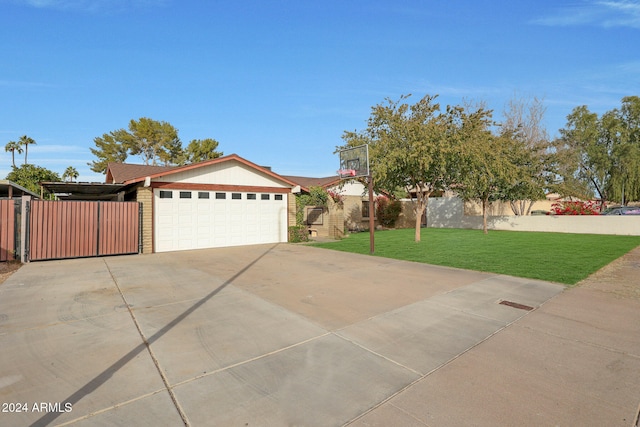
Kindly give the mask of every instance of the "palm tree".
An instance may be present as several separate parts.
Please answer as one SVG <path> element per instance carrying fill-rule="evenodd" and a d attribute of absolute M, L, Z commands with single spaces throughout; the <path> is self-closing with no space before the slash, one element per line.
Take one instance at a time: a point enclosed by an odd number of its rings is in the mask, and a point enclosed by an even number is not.
<path fill-rule="evenodd" d="M 15 169 L 15 154 L 16 150 L 20 155 L 23 151 L 22 147 L 21 149 L 21 144 L 18 142 L 13 141 L 9 141 L 5 146 L 5 151 L 7 152 L 11 152 L 12 154 L 12 165 Z"/>
<path fill-rule="evenodd" d="M 74 167 L 70 166 L 68 167 L 67 167 L 62 176 L 62 180 L 67 181 L 74 182 L 74 180 L 78 178 L 79 174 L 77 170 Z"/>
<path fill-rule="evenodd" d="M 25 135 L 24 135 L 20 137 L 19 142 L 20 145 L 24 145 L 25 149 L 25 160 L 24 164 L 27 164 L 28 149 L 28 145 L 36 145 L 36 141 L 29 137 Z"/>

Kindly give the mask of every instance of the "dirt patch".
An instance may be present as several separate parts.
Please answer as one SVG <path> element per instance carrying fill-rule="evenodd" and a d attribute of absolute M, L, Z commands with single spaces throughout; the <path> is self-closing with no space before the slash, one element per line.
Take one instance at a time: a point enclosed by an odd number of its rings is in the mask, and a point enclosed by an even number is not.
<path fill-rule="evenodd" d="M 640 301 L 640 283 L 637 278 L 640 276 L 640 247 L 638 247 L 604 267 L 576 285 L 609 293 L 621 298 L 631 298 Z"/>
<path fill-rule="evenodd" d="M 8 262 L 0 262 L 0 285 L 10 276 L 22 266 L 21 262 L 15 261 Z"/>

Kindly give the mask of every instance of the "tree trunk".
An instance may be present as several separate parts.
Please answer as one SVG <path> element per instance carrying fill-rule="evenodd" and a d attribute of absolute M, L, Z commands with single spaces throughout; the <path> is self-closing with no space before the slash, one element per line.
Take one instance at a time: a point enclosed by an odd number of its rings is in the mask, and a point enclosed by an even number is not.
<path fill-rule="evenodd" d="M 531 210 L 535 202 L 536 201 L 532 200 L 530 201 L 529 201 L 527 209 L 525 214 L 523 215 L 530 215 Z"/>
<path fill-rule="evenodd" d="M 483 232 L 484 234 L 488 234 L 487 217 L 487 213 L 488 197 L 483 197 L 482 203 L 483 217 Z"/>
<path fill-rule="evenodd" d="M 421 240 L 421 219 L 424 209 L 420 200 L 419 201 L 418 199 L 417 204 L 415 211 L 416 216 L 415 229 L 415 242 L 420 242 Z"/>
<path fill-rule="evenodd" d="M 510 207 L 514 215 L 518 216 L 519 215 L 520 215 L 519 207 L 516 201 L 509 201 Z"/>

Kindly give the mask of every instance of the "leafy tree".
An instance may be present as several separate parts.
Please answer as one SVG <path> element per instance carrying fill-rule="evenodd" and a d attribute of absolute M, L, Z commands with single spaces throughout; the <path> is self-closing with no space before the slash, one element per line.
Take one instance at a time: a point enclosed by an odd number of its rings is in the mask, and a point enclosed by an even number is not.
<path fill-rule="evenodd" d="M 5 146 L 5 151 L 7 152 L 11 152 L 12 156 L 12 167 L 15 168 L 15 152 L 19 152 L 17 153 L 20 154 L 24 151 L 23 150 L 20 143 L 18 142 L 13 141 L 9 141 Z"/>
<path fill-rule="evenodd" d="M 28 148 L 29 145 L 36 145 L 36 141 L 29 137 L 25 135 L 22 135 L 19 140 L 19 144 L 24 146 L 25 148 L 24 153 L 25 151 L 25 159 L 24 163 L 27 164 Z"/>
<path fill-rule="evenodd" d="M 131 120 L 129 124 L 129 131 L 119 130 L 114 133 L 116 137 L 123 145 L 129 149 L 130 154 L 141 156 L 145 164 L 151 164 L 155 165 L 160 162 L 166 165 L 177 163 L 182 154 L 182 146 L 179 138 L 177 129 L 167 122 L 161 121 L 157 121 L 143 117 L 137 121 Z"/>
<path fill-rule="evenodd" d="M 68 181 L 72 182 L 76 179 L 78 178 L 79 174 L 77 170 L 74 167 L 70 166 L 65 169 L 65 170 L 62 176 L 63 181 Z"/>
<path fill-rule="evenodd" d="M 198 162 L 217 158 L 222 156 L 223 152 L 217 150 L 219 143 L 215 139 L 207 138 L 208 139 L 199 140 L 195 139 L 190 142 L 184 151 L 184 155 L 181 163 L 196 163 Z"/>
<path fill-rule="evenodd" d="M 117 131 L 105 134 L 101 137 L 94 138 L 94 142 L 97 148 L 90 148 L 90 152 L 99 159 L 88 163 L 92 171 L 99 173 L 105 173 L 109 163 L 121 163 L 127 160 L 128 154 L 128 147 L 116 139 L 117 137 Z"/>
<path fill-rule="evenodd" d="M 607 138 L 612 140 L 613 169 L 610 184 L 610 199 L 619 200 L 623 204 L 630 200 L 640 200 L 640 97 L 636 96 L 622 98 L 622 108 L 605 113 L 602 118 L 604 132 Z"/>
<path fill-rule="evenodd" d="M 223 153 L 217 149 L 219 142 L 211 138 L 199 140 L 195 139 L 190 142 L 186 149 L 183 149 L 182 144 L 179 138 L 177 129 L 167 122 L 157 121 L 144 117 L 137 120 L 133 120 L 129 122 L 128 130 L 122 129 L 115 130 L 94 139 L 96 148 L 91 148 L 91 152 L 98 158 L 89 164 L 92 171 L 104 173 L 111 162 L 124 162 L 129 155 L 140 155 L 144 163 L 155 165 L 159 163 L 168 165 L 192 163 L 220 157 Z"/>
<path fill-rule="evenodd" d="M 19 167 L 14 168 L 7 176 L 6 179 L 16 183 L 35 193 L 40 193 L 40 182 L 60 182 L 60 176 L 56 173 L 46 168 L 35 165 L 28 164 L 24 164 Z"/>
<path fill-rule="evenodd" d="M 573 186 L 565 185 L 565 193 L 589 198 L 596 194 L 600 199 L 603 205 L 613 197 L 619 199 L 623 202 L 630 198 L 638 198 L 640 194 L 640 129 L 640 97 L 626 97 L 620 110 L 616 109 L 606 112 L 600 117 L 595 113 L 590 112 L 586 106 L 576 107 L 568 117 L 566 127 L 560 130 L 561 136 L 554 143 L 559 159 L 563 181 Z M 571 190 L 579 194 L 570 194 Z"/>
<path fill-rule="evenodd" d="M 160 163 L 167 165 L 180 163 L 184 156 L 177 129 L 167 122 L 154 120 L 144 117 L 137 120 L 130 120 L 128 130 L 119 129 L 94 139 L 97 148 L 90 150 L 99 159 L 90 163 L 91 169 L 96 172 L 105 172 L 109 162 L 124 162 L 129 155 L 140 155 L 144 163 L 156 165 Z"/>
<path fill-rule="evenodd" d="M 544 116 L 546 109 L 541 100 L 536 97 L 530 100 L 514 97 L 509 102 L 507 108 L 502 115 L 506 118 L 501 125 L 501 136 L 512 139 L 511 161 L 518 166 L 518 173 L 510 187 L 505 190 L 504 199 L 508 201 L 512 210 L 515 215 L 528 215 L 533 204 L 544 197 L 544 189 L 551 186 L 551 178 L 554 174 L 552 157 L 549 151 L 550 147 L 549 137 L 543 125 Z"/>
<path fill-rule="evenodd" d="M 403 188 L 410 194 L 416 195 L 413 201 L 413 209 L 416 217 L 415 230 L 415 242 L 421 241 L 421 218 L 427 206 L 429 196 L 436 191 L 443 190 L 451 183 L 448 168 L 451 162 L 449 132 L 451 128 L 449 107 L 446 114 L 441 114 L 439 104 L 435 103 L 436 96 L 425 96 L 414 104 L 410 105 L 404 101 L 411 96 L 401 96 L 397 102 L 387 99 L 386 103 L 373 106 L 366 131 L 358 132 L 345 132 L 342 139 L 347 143 L 338 149 L 360 145 L 366 142 L 369 146 L 370 165 L 376 189 L 393 193 L 399 187 Z"/>
<path fill-rule="evenodd" d="M 492 112 L 479 107 L 476 111 L 468 112 L 463 109 L 457 109 L 459 127 L 455 137 L 456 146 L 454 171 L 455 175 L 455 191 L 465 200 L 478 200 L 482 203 L 483 219 L 483 230 L 486 235 L 488 231 L 487 216 L 487 208 L 492 201 L 506 198 L 508 190 L 512 187 L 513 182 L 518 179 L 518 166 L 513 162 L 515 146 L 512 138 L 506 135 L 495 136 L 491 131 L 492 121 Z"/>

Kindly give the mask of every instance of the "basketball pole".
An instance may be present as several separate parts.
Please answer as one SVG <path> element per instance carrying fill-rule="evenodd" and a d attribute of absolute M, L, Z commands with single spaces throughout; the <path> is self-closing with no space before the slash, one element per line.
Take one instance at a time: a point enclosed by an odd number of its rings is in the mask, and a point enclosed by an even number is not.
<path fill-rule="evenodd" d="M 369 203 L 369 219 L 370 241 L 370 254 L 374 255 L 375 247 L 375 241 L 374 237 L 375 225 L 375 206 L 373 194 L 373 184 L 372 173 L 373 172 L 369 171 L 368 181 Z"/>

